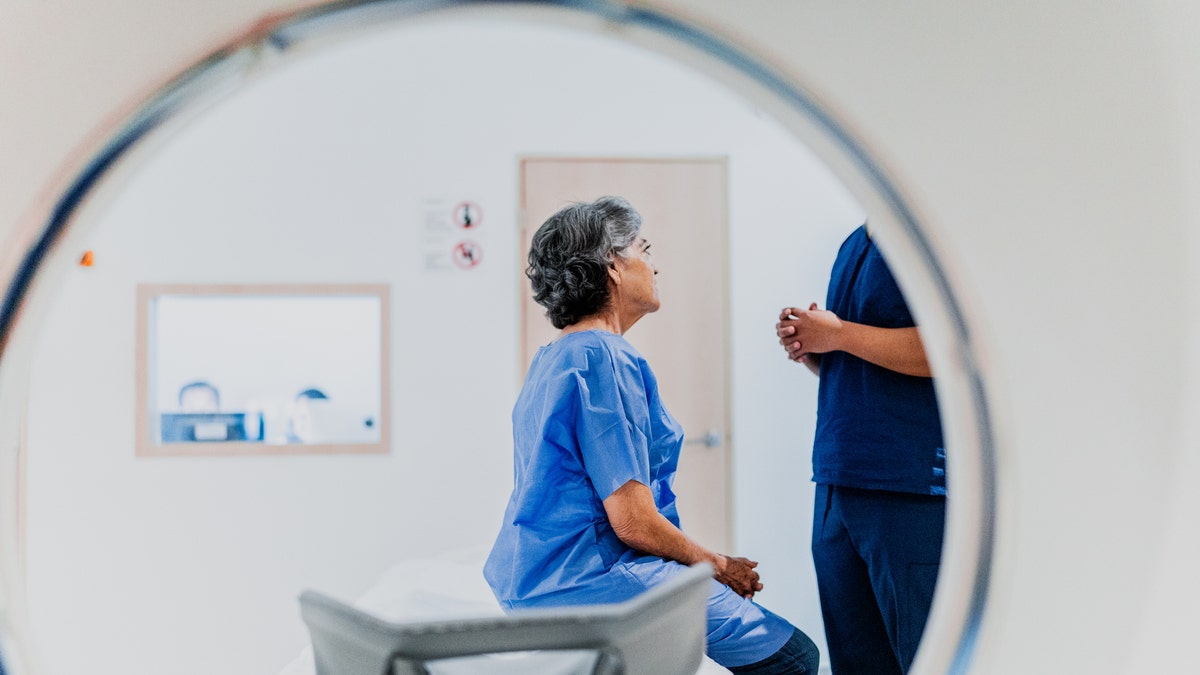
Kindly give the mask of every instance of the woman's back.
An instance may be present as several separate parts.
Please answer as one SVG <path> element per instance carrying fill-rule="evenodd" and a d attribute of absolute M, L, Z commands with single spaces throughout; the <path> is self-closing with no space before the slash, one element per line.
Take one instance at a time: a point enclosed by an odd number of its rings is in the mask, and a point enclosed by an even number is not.
<path fill-rule="evenodd" d="M 644 590 L 644 584 L 624 573 L 611 573 L 617 561 L 639 556 L 616 537 L 607 519 L 602 500 L 631 479 L 651 487 L 659 511 L 678 526 L 672 483 L 683 432 L 659 401 L 656 381 L 646 362 L 624 338 L 602 330 L 569 333 L 537 352 L 513 412 L 514 446 L 514 488 L 500 533 L 484 571 L 500 602 L 509 608 L 621 601 Z"/>

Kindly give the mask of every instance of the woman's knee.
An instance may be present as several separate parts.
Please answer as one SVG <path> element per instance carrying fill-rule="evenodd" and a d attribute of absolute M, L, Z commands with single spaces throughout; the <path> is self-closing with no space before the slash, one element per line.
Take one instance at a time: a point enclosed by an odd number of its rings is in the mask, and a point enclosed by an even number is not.
<path fill-rule="evenodd" d="M 799 629 L 795 629 L 788 641 L 776 652 L 762 661 L 746 666 L 728 668 L 734 675 L 814 675 L 818 672 L 820 659 L 819 650 L 813 641 Z"/>
<path fill-rule="evenodd" d="M 802 668 L 799 672 L 805 675 L 814 675 L 818 672 L 820 660 L 820 653 L 815 643 L 803 632 L 797 629 L 788 644 L 793 646 L 795 655 L 795 662 Z"/>
<path fill-rule="evenodd" d="M 807 635 L 803 635 L 807 645 L 806 650 L 802 653 L 801 664 L 806 675 L 816 675 L 819 669 L 820 661 L 820 653 L 818 648 Z"/>

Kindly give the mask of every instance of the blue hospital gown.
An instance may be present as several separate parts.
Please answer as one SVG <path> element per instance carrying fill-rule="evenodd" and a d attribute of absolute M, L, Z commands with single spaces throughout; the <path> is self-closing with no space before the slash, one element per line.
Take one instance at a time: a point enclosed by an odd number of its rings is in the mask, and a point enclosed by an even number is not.
<path fill-rule="evenodd" d="M 681 564 L 632 550 L 615 535 L 601 501 L 631 479 L 650 487 L 660 514 L 680 526 L 672 487 L 683 437 L 682 429 L 662 405 L 654 376 L 644 358 L 621 335 L 595 330 L 567 334 L 537 352 L 512 414 L 514 442 L 514 487 L 499 535 L 485 565 L 484 575 L 505 609 L 612 603 L 628 600 L 685 569 Z M 788 622 L 713 580 L 708 604 L 707 653 L 725 666 L 748 665 L 772 655 L 788 640 L 794 629 Z"/>

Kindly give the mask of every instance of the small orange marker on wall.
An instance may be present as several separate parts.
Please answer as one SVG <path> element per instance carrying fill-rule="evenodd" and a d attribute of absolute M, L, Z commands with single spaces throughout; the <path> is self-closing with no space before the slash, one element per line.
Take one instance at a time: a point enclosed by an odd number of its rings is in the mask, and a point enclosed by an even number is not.
<path fill-rule="evenodd" d="M 87 250 L 80 259 L 79 264 L 81 266 L 88 267 L 92 267 L 94 262 L 94 258 L 93 251 Z"/>

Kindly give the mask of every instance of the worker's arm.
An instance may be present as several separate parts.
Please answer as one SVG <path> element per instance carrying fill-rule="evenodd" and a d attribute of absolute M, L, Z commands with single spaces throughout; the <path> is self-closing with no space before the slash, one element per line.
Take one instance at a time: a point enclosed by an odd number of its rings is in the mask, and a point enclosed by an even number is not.
<path fill-rule="evenodd" d="M 635 480 L 629 480 L 603 501 L 604 508 L 615 533 L 625 544 L 636 550 L 689 565 L 707 561 L 715 569 L 714 577 L 740 595 L 749 598 L 763 587 L 754 568 L 759 563 L 743 558 L 734 558 L 711 552 L 693 541 L 658 511 L 649 487 Z"/>
<path fill-rule="evenodd" d="M 810 353 L 801 354 L 797 357 L 788 357 L 798 362 L 802 363 L 815 375 L 819 376 L 822 358 L 821 354 Z"/>
<path fill-rule="evenodd" d="M 836 351 L 844 351 L 871 363 L 899 373 L 921 377 L 932 377 L 925 351 L 917 328 L 883 328 L 841 320 L 831 311 L 817 309 L 814 302 L 807 311 L 792 307 L 784 309 L 776 326 L 777 336 L 792 360 L 805 363 L 812 370 L 814 365 L 810 356 Z"/>

